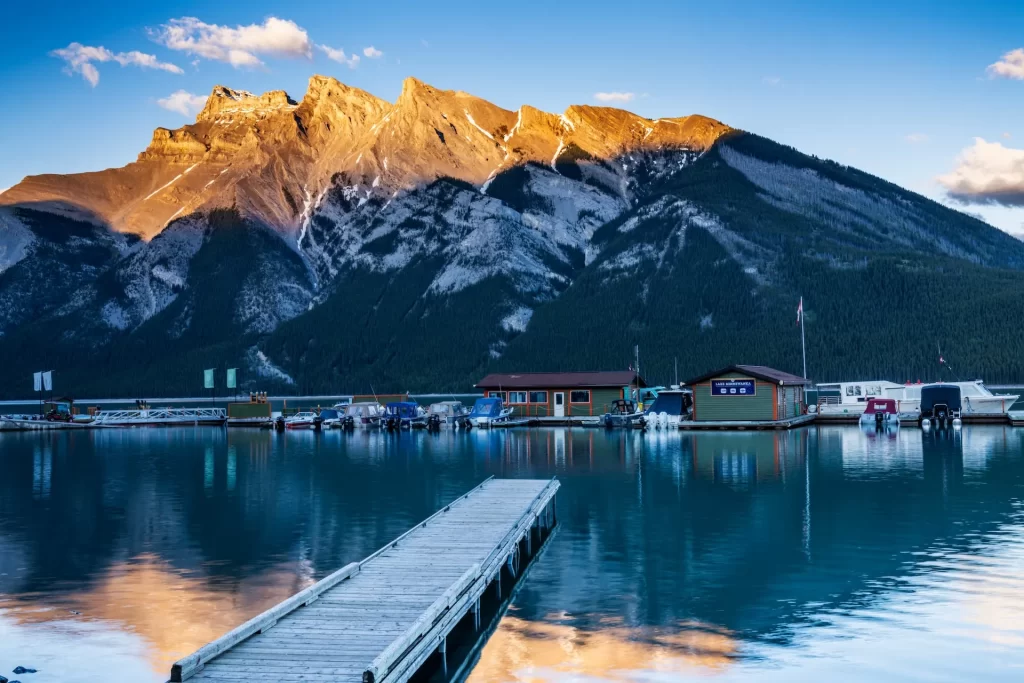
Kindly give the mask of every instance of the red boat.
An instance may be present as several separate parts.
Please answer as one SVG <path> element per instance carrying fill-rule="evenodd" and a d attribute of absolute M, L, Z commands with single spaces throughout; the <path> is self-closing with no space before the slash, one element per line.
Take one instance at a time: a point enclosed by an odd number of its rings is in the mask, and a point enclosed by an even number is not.
<path fill-rule="evenodd" d="M 864 413 L 860 419 L 861 424 L 869 424 L 873 423 L 877 426 L 899 425 L 899 414 L 897 401 L 892 398 L 877 398 L 873 397 L 868 399 Z"/>

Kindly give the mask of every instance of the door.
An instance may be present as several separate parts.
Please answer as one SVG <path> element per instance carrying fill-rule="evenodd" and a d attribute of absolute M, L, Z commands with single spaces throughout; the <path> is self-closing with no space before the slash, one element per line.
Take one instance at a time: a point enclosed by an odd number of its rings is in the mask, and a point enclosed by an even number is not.
<path fill-rule="evenodd" d="M 554 417 L 565 417 L 565 396 L 564 392 L 554 392 Z"/>

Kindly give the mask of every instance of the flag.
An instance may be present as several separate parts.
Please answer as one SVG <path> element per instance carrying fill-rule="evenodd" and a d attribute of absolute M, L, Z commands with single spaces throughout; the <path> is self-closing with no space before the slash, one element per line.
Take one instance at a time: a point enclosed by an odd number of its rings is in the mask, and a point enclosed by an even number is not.
<path fill-rule="evenodd" d="M 204 388 L 209 389 L 214 389 L 214 369 L 204 369 Z"/>
<path fill-rule="evenodd" d="M 801 296 L 798 305 L 796 322 L 799 323 L 801 322 L 803 315 L 803 301 Z"/>
<path fill-rule="evenodd" d="M 43 389 L 46 391 L 52 391 L 52 371 L 47 371 L 42 374 Z"/>
<path fill-rule="evenodd" d="M 236 388 L 236 368 L 230 368 L 226 370 L 226 387 L 230 389 Z"/>
<path fill-rule="evenodd" d="M 42 390 L 42 372 L 35 372 L 33 375 L 34 392 L 38 392 Z"/>

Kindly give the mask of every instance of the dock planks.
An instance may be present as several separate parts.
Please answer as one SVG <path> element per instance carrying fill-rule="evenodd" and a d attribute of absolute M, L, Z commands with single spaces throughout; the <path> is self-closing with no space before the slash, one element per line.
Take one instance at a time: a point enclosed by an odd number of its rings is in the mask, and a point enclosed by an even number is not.
<path fill-rule="evenodd" d="M 481 596 L 491 583 L 498 582 L 504 567 L 516 569 L 521 547 L 529 548 L 535 537 L 554 524 L 554 498 L 560 484 L 555 480 L 529 480 L 489 479 L 364 560 L 346 566 L 174 664 L 170 681 L 190 680 L 217 683 L 269 679 L 280 681 L 402 683 L 410 678 L 430 656 L 446 647 L 446 637 L 468 613 L 479 614 Z"/>

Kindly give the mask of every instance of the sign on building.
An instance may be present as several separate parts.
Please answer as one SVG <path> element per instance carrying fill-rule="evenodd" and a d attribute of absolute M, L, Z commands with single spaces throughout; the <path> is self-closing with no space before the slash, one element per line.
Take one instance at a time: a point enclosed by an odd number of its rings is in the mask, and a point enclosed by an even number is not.
<path fill-rule="evenodd" d="M 755 380 L 751 379 L 727 379 L 723 380 L 711 380 L 711 392 L 712 396 L 751 396 L 755 395 Z"/>
<path fill-rule="evenodd" d="M 204 369 L 204 389 L 214 389 L 214 369 Z"/>

